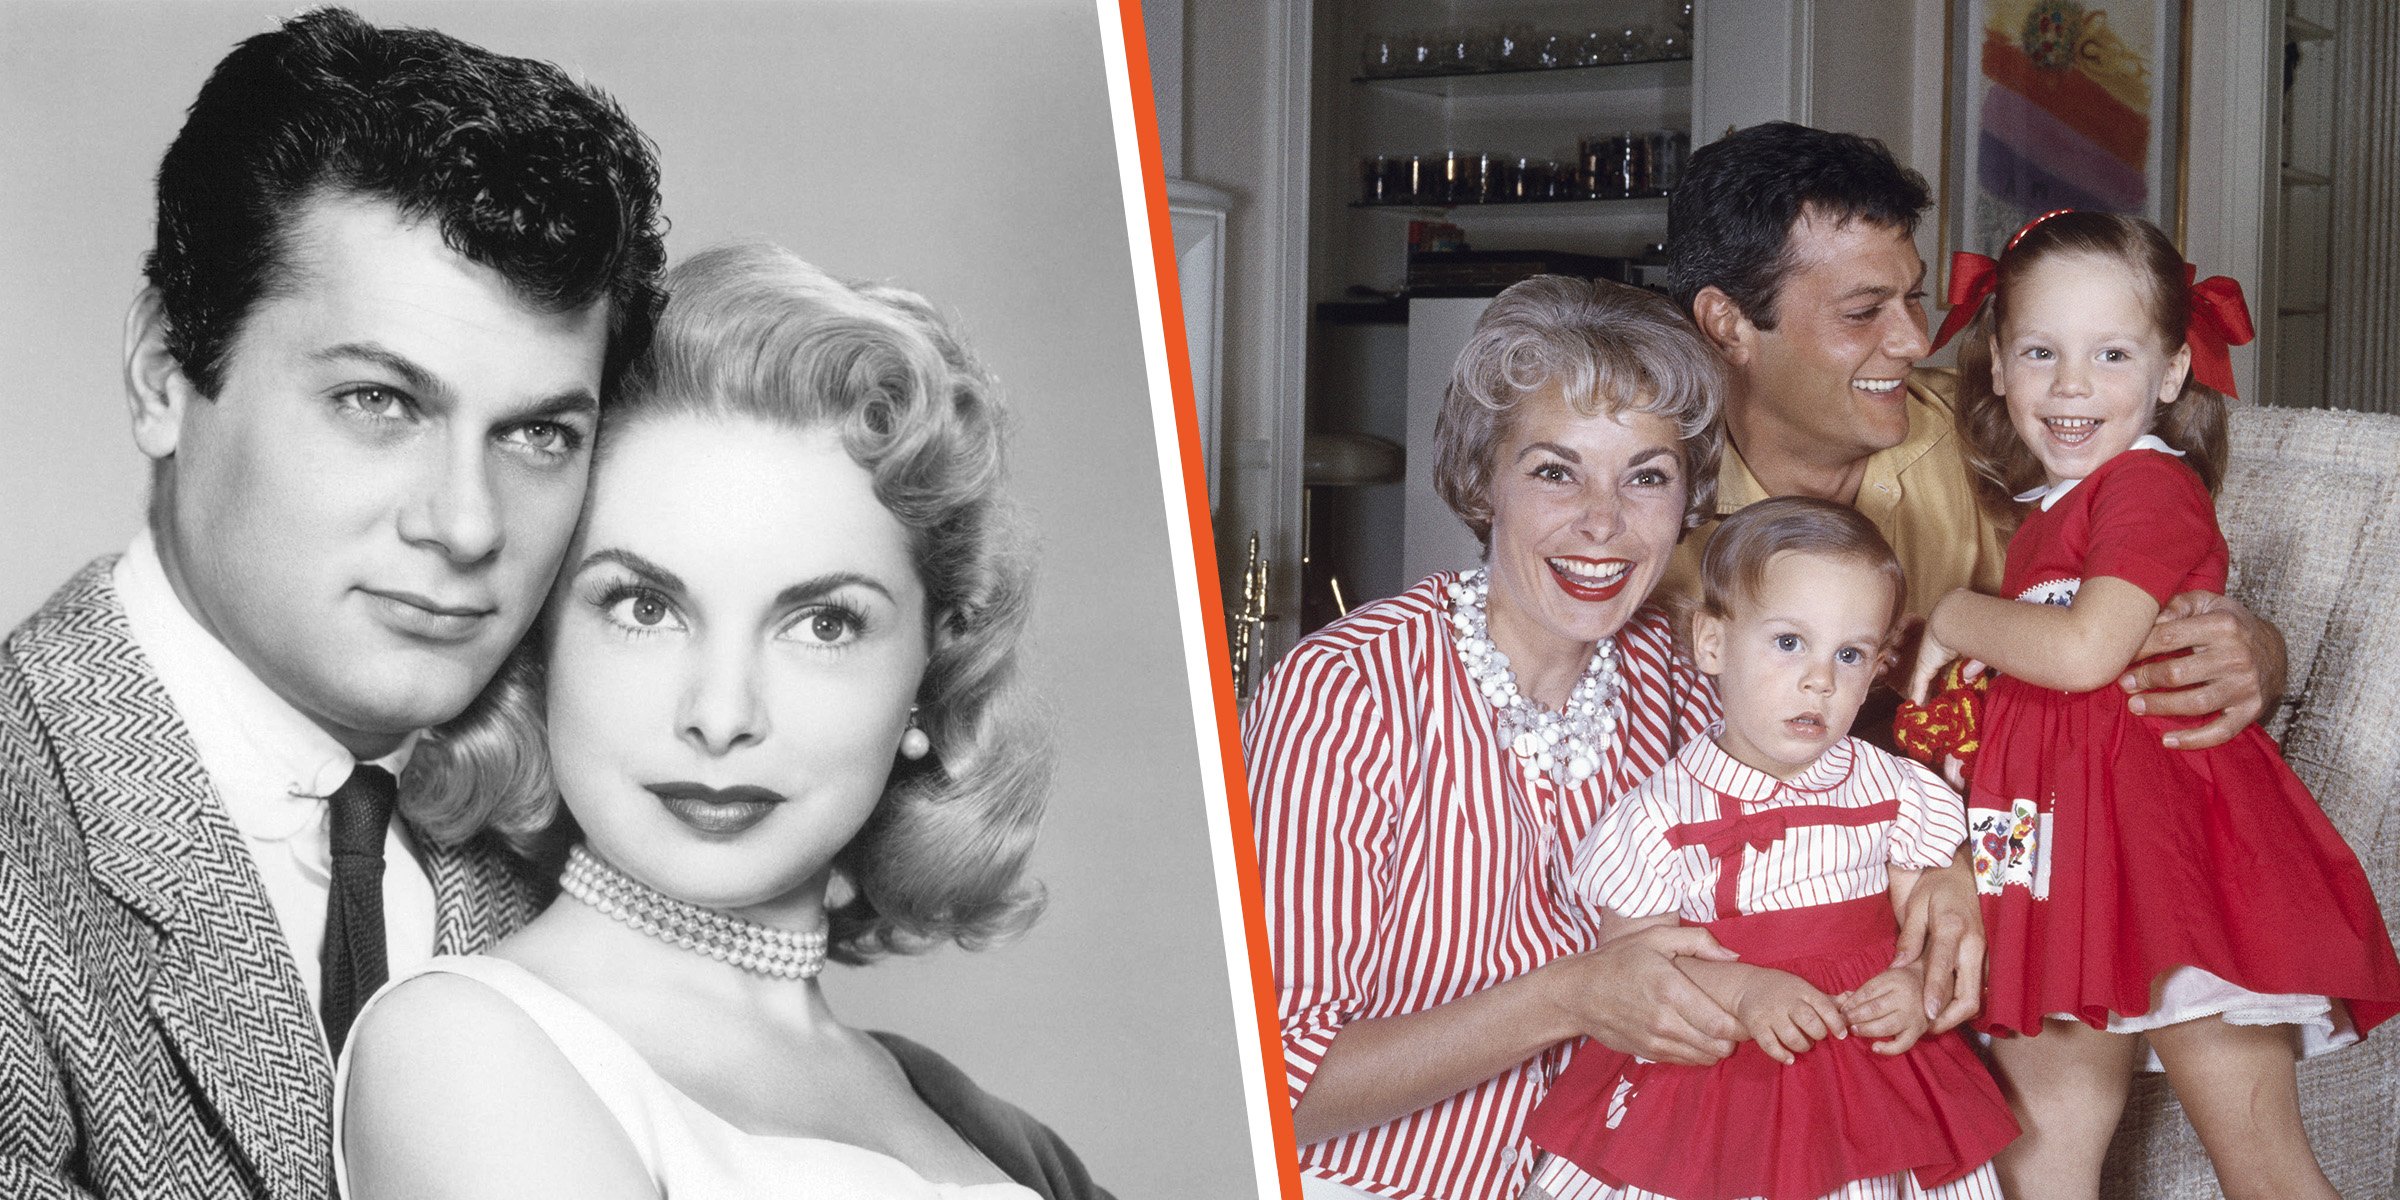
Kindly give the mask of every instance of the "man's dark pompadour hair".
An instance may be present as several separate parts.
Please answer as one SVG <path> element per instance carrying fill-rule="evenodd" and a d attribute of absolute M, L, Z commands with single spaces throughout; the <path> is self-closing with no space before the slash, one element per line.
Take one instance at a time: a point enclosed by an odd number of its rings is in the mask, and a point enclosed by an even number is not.
<path fill-rule="evenodd" d="M 1779 291 L 1791 268 L 1789 233 L 1805 208 L 1842 222 L 1857 220 L 1914 233 L 1931 196 L 1923 176 L 1899 163 L 1880 140 L 1824 131 L 1787 122 L 1770 122 L 1735 132 L 1695 152 L 1669 202 L 1668 233 L 1671 294 L 1687 314 L 1700 291 L 1712 285 L 1728 295 L 1757 328 L 1774 329 Z"/>
<path fill-rule="evenodd" d="M 214 397 L 222 386 L 229 347 L 252 306 L 278 292 L 290 271 L 293 225 L 306 201 L 319 196 L 357 195 L 391 202 L 410 219 L 432 220 L 451 250 L 502 275 L 527 302 L 556 313 L 608 301 L 609 335 L 602 379 L 606 394 L 647 341 L 663 297 L 658 281 L 664 262 L 655 149 L 608 97 L 546 63 L 497 55 L 435 31 L 371 26 L 346 9 L 322 7 L 244 41 L 217 64 L 158 171 L 156 241 L 143 269 L 162 297 L 172 353 L 201 393 Z"/>

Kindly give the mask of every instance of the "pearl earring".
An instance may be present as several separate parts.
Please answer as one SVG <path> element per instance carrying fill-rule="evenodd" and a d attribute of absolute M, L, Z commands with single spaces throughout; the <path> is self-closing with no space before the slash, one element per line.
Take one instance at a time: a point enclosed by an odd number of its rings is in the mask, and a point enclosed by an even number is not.
<path fill-rule="evenodd" d="M 900 739 L 899 749 L 901 756 L 911 761 L 922 760 L 931 750 L 931 739 L 918 724 L 918 708 L 912 704 L 908 727 Z"/>

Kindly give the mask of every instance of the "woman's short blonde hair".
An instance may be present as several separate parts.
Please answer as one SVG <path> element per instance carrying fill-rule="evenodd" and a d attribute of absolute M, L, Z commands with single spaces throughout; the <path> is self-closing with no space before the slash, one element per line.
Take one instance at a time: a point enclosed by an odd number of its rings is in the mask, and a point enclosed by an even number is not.
<path fill-rule="evenodd" d="M 1575 412 L 1589 417 L 1639 411 L 1667 418 L 1677 427 L 1687 487 L 1686 530 L 1713 515 L 1722 439 L 1719 412 L 1725 377 L 1721 358 L 1670 300 L 1651 291 L 1605 281 L 1549 275 L 1530 278 L 1502 291 L 1479 319 L 1454 367 L 1435 426 L 1433 476 L 1437 492 L 1489 551 L 1491 519 L 1489 491 L 1499 452 L 1520 403 L 1556 386 Z"/>
<path fill-rule="evenodd" d="M 911 531 L 912 556 L 926 590 L 930 657 L 917 693 L 918 719 L 936 750 L 922 760 L 897 759 L 883 798 L 865 826 L 836 859 L 846 887 L 831 911 L 832 957 L 848 963 L 952 940 L 973 947 L 1028 925 L 1042 904 L 1040 889 L 1020 879 L 1048 790 L 1052 744 L 1012 685 L 1028 600 L 1029 558 L 1020 523 L 1003 494 L 1003 412 L 993 383 L 926 299 L 898 287 L 840 281 L 778 247 L 739 243 L 700 252 L 667 273 L 669 299 L 653 342 L 603 416 L 593 477 L 601 487 L 610 447 L 644 422 L 679 416 L 743 416 L 838 433 L 851 459 L 869 472 L 877 498 Z M 557 798 L 540 749 L 538 627 L 492 687 L 464 717 L 422 740 L 410 769 L 412 814 L 437 835 L 461 839 L 485 829 L 527 839 L 556 817 Z"/>

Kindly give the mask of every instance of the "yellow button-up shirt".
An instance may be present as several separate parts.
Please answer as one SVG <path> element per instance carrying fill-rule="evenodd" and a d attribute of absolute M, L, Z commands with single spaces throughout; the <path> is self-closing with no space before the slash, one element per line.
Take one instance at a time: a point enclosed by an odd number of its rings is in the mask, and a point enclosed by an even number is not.
<path fill-rule="evenodd" d="M 1903 443 L 1870 456 L 1854 504 L 1888 539 L 1907 574 L 1906 612 L 1923 618 L 1946 593 L 1960 586 L 1995 595 L 2000 589 L 2009 530 L 1978 505 L 1972 472 L 1954 428 L 1955 371 L 1938 368 L 1913 370 L 1907 382 L 1909 432 Z M 1687 602 L 1697 596 L 1699 556 L 1722 517 L 1768 495 L 1729 439 L 1721 463 L 1717 500 L 1718 516 L 1685 535 L 1655 595 L 1662 602 Z"/>

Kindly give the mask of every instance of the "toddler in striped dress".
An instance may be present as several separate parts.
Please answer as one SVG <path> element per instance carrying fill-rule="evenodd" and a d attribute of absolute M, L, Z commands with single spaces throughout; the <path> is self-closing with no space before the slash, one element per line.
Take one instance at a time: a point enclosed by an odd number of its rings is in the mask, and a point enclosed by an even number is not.
<path fill-rule="evenodd" d="M 1846 736 L 1884 659 L 1902 608 L 1902 570 L 1883 536 L 1853 508 L 1806 498 L 1776 498 L 1752 504 L 1725 521 L 1705 550 L 1691 646 L 1698 668 L 1716 678 L 1725 718 L 1604 815 L 1577 850 L 1574 892 L 1606 913 L 1603 939 L 1678 920 L 1705 925 L 1740 961 L 1677 960 L 1693 981 L 1743 1024 L 1750 1040 L 1710 1068 L 1656 1063 L 1585 1045 L 1528 1122 L 1527 1135 L 1546 1153 L 1529 1194 L 1576 1200 L 1892 1197 L 2001 1200 L 1990 1160 L 2018 1131 L 1991 1076 L 1959 1034 L 1928 1035 L 1921 965 L 1896 969 L 1896 906 L 1920 869 L 1947 866 L 1967 835 L 1963 801 L 1929 770 Z"/>

